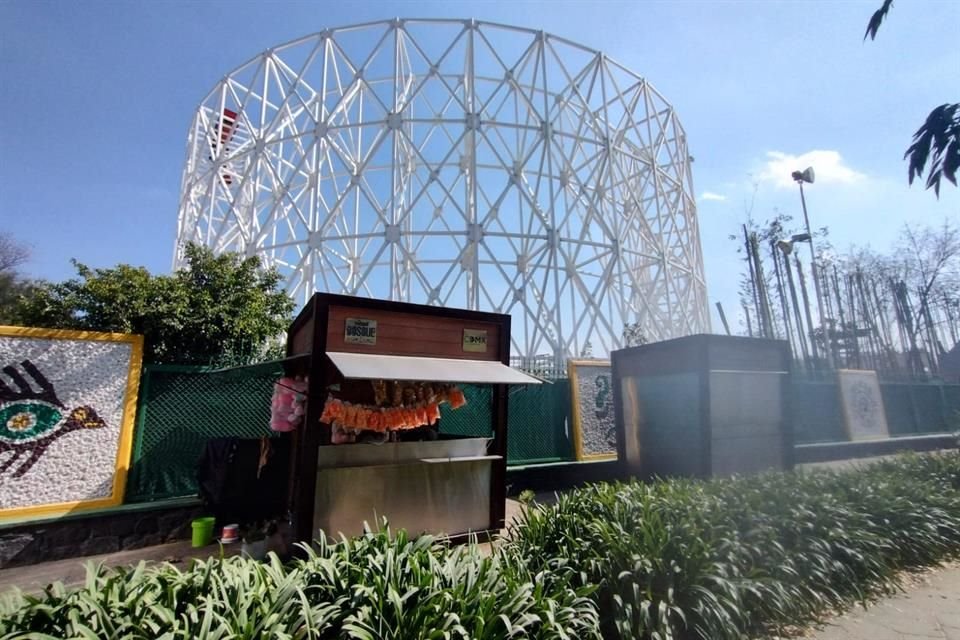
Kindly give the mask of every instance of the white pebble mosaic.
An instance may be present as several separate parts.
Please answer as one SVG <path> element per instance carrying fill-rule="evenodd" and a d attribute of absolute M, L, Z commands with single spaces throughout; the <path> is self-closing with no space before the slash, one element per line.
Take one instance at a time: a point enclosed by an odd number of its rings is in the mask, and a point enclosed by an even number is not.
<path fill-rule="evenodd" d="M 28 384 L 31 392 L 42 392 L 41 385 L 23 369 L 23 361 L 28 360 L 51 385 L 64 408 L 60 409 L 62 416 L 56 424 L 33 437 L 13 441 L 9 436 L 12 428 L 24 429 L 34 421 L 34 417 L 21 414 L 6 416 L 6 422 L 0 426 L 0 469 L 17 456 L 17 451 L 4 450 L 2 445 L 24 447 L 25 451 L 0 474 L 0 511 L 8 509 L 99 499 L 111 497 L 117 466 L 127 382 L 133 344 L 129 342 L 63 339 L 46 339 L 20 336 L 0 335 L 0 379 L 7 387 L 7 399 L 0 398 L 0 411 L 17 403 L 30 403 L 29 393 L 10 401 L 10 390 L 18 391 L 21 387 L 15 377 L 1 370 L 11 365 Z M 29 457 L 29 444 L 63 429 L 69 416 L 75 409 L 86 406 L 93 409 L 102 421 L 96 423 L 96 428 L 81 428 L 65 433 L 51 442 L 29 470 L 19 477 L 14 475 Z"/>
<path fill-rule="evenodd" d="M 611 368 L 608 364 L 604 366 L 577 366 L 576 376 L 578 404 L 574 409 L 578 414 L 579 418 L 582 453 L 586 456 L 616 455 L 616 443 L 614 434 L 615 422 Z"/>

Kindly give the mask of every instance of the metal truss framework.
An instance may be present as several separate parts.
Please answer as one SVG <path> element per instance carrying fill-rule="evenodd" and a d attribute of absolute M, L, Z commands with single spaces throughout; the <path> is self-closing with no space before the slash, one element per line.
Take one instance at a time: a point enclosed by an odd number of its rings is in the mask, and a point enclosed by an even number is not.
<path fill-rule="evenodd" d="M 671 105 L 646 81 L 601 53 L 544 32 L 470 20 L 396 20 L 324 30 L 266 51 L 230 73 L 205 97 L 192 122 L 182 183 L 174 267 L 181 266 L 182 248 L 188 241 L 259 257 L 285 274 L 287 291 L 302 305 L 315 290 L 509 313 L 513 316 L 513 350 L 516 355 L 565 357 L 580 354 L 588 340 L 597 356 L 621 346 L 624 324 L 637 322 L 647 339 L 657 340 L 709 330 L 702 257 L 685 135 Z"/>

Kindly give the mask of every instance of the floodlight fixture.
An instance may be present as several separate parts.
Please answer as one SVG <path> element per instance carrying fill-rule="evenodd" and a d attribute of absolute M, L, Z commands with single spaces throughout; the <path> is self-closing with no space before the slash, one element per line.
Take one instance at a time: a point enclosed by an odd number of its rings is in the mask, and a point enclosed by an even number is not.
<path fill-rule="evenodd" d="M 790 255 L 792 253 L 794 244 L 800 242 L 812 242 L 811 235 L 807 233 L 793 234 L 789 240 L 782 239 L 776 242 L 776 246 L 786 255 Z"/>
<path fill-rule="evenodd" d="M 813 184 L 815 180 L 815 173 L 813 167 L 809 167 L 803 171 L 794 171 L 791 175 L 794 181 L 800 183 L 805 182 L 811 184 Z"/>

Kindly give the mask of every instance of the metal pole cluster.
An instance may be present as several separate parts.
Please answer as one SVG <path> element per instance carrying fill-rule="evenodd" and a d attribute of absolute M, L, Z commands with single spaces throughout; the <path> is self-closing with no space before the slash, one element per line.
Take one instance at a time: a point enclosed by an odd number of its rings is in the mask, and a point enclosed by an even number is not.
<path fill-rule="evenodd" d="M 960 339 L 960 291 L 951 291 L 948 286 L 926 297 L 915 291 L 901 278 L 865 271 L 861 265 L 846 265 L 841 260 L 829 265 L 817 264 L 812 250 L 810 264 L 804 264 L 790 242 L 778 242 L 773 239 L 765 256 L 752 250 L 747 253 L 749 296 L 744 298 L 744 311 L 750 336 L 789 340 L 798 369 L 812 375 L 821 375 L 835 368 L 873 369 L 891 378 L 927 379 L 940 374 L 940 360 Z M 744 246 L 753 248 L 759 241 L 758 234 L 744 229 Z M 817 301 L 810 300 L 808 278 L 813 278 Z"/>

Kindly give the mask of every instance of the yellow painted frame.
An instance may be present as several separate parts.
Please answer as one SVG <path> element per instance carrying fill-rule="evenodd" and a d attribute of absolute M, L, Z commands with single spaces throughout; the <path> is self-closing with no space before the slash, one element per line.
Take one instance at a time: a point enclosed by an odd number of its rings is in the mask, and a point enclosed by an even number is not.
<path fill-rule="evenodd" d="M 128 370 L 119 440 L 111 495 L 105 498 L 22 507 L 0 510 L 0 522 L 6 519 L 60 515 L 75 511 L 117 506 L 123 502 L 130 459 L 142 365 L 144 339 L 142 335 L 69 330 L 32 328 L 0 325 L 0 336 L 41 339 L 81 340 L 109 342 L 126 342 L 132 345 Z"/>
<path fill-rule="evenodd" d="M 575 455 L 576 461 L 592 461 L 618 459 L 616 451 L 608 454 L 586 454 L 583 450 L 583 443 L 582 428 L 580 412 L 580 401 L 578 368 L 595 367 L 593 368 L 611 367 L 611 362 L 602 360 L 578 360 L 570 359 L 568 363 L 568 377 L 570 382 L 571 396 L 571 418 Z"/>

